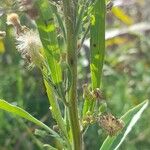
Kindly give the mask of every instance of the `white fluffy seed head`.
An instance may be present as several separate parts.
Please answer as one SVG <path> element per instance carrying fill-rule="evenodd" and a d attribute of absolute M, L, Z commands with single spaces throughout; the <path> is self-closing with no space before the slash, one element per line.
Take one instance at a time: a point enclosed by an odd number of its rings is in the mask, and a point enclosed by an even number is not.
<path fill-rule="evenodd" d="M 17 49 L 21 54 L 23 58 L 27 58 L 28 61 L 30 59 L 31 62 L 29 63 L 32 63 L 36 65 L 38 65 L 42 63 L 44 59 L 40 52 L 40 51 L 42 48 L 42 44 L 39 37 L 38 33 L 32 30 L 30 30 L 24 33 L 19 35 L 16 39 L 17 43 L 16 41 L 17 46 L 16 47 Z"/>

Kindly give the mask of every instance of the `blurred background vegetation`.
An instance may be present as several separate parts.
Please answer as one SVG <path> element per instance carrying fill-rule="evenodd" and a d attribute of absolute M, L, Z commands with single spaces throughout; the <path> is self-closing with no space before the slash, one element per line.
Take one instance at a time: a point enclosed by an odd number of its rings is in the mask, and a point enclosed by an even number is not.
<path fill-rule="evenodd" d="M 107 12 L 106 29 L 106 54 L 103 72 L 103 77 L 102 90 L 107 101 L 110 110 L 115 116 L 120 117 L 129 109 L 142 102 L 150 97 L 150 52 L 149 54 L 150 46 L 150 0 L 115 0 L 113 9 Z M 41 75 L 38 69 L 29 70 L 26 63 L 21 58 L 15 48 L 15 41 L 12 35 L 12 28 L 6 25 L 6 16 L 7 10 L 16 12 L 14 1 L 10 0 L 0 0 L 0 30 L 6 31 L 6 38 L 0 38 L 0 97 L 12 103 L 20 106 L 25 109 L 36 117 L 47 123 L 50 126 L 56 124 L 49 113 L 49 107 L 47 98 Z M 34 125 L 18 117 L 14 116 L 0 110 L 0 150 L 38 150 L 43 149 L 41 143 L 48 143 L 49 138 L 45 137 L 41 142 L 39 135 L 33 135 L 35 127 Z M 149 125 L 150 109 L 147 109 L 143 116 L 120 148 L 122 150 L 150 150 L 150 127 Z M 79 82 L 78 86 L 79 98 L 82 104 L 82 84 L 88 82 L 89 78 L 89 40 L 86 39 L 79 55 L 79 63 L 78 72 Z M 98 128 L 98 125 L 94 125 L 89 128 L 88 133 L 84 140 L 86 144 L 86 150 L 97 150 L 107 135 Z M 33 23 L 26 14 L 20 13 L 22 24 L 32 27 Z"/>

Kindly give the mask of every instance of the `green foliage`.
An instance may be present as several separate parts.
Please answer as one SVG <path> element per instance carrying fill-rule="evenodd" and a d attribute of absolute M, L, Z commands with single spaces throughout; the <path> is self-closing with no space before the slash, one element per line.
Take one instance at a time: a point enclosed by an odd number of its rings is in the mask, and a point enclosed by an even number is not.
<path fill-rule="evenodd" d="M 12 105 L 5 101 L 0 99 L 0 109 L 2 109 L 9 112 L 13 113 L 20 116 L 21 117 L 22 117 L 32 122 L 41 127 L 45 129 L 52 134 L 57 137 L 58 137 L 57 133 L 56 133 L 51 129 L 43 123 L 35 118 L 27 112 L 24 110 L 16 106 Z"/>
<path fill-rule="evenodd" d="M 93 89 L 98 88 L 100 87 L 102 72 L 104 58 L 105 50 L 105 0 L 99 0 L 101 1 L 96 1 L 95 5 L 93 7 L 91 18 L 91 39 L 90 43 L 91 55 L 91 63 L 90 61 L 91 73 L 92 87 Z"/>
<path fill-rule="evenodd" d="M 64 95 L 62 95 L 62 79 L 61 66 L 59 62 L 60 52 L 57 40 L 56 33 L 56 26 L 54 20 L 54 16 L 52 12 L 51 8 L 48 1 L 37 1 L 37 4 L 39 11 L 40 18 L 36 21 L 37 23 L 38 28 L 41 40 L 44 47 L 44 55 L 48 63 L 50 71 L 47 76 L 50 74 L 51 77 L 56 87 L 54 88 L 58 89 L 58 92 L 61 96 L 61 98 L 64 98 Z M 45 80 L 45 85 L 47 89 L 47 92 L 49 100 L 51 105 L 51 109 L 53 116 L 56 120 L 64 135 L 67 137 L 67 133 L 65 127 L 64 121 L 63 121 L 58 103 L 54 95 L 55 94 L 53 89 L 54 87 L 48 83 L 47 84 L 47 80 Z"/>
<path fill-rule="evenodd" d="M 39 149 L 53 149 L 81 150 L 83 142 L 85 145 L 85 149 L 99 149 L 100 145 L 102 150 L 117 149 L 125 139 L 129 131 L 133 131 L 132 127 L 135 125 L 139 118 L 143 118 L 146 114 L 142 114 L 148 105 L 148 100 L 141 103 L 143 99 L 147 99 L 148 96 L 143 89 L 148 86 L 143 82 L 138 82 L 145 72 L 144 78 L 149 82 L 148 77 L 149 73 L 143 69 L 149 62 L 138 61 L 139 57 L 131 61 L 132 56 L 128 56 L 129 50 L 133 45 L 139 42 L 139 34 L 134 34 L 136 40 L 128 39 L 133 42 L 113 48 L 112 43 L 122 44 L 126 38 L 120 36 L 128 33 L 131 29 L 118 31 L 118 38 L 111 36 L 106 38 L 106 46 L 110 47 L 113 51 L 110 50 L 106 51 L 106 62 L 104 66 L 105 46 L 105 28 L 106 7 L 105 0 L 97 0 L 93 1 L 85 0 L 63 0 L 59 2 L 44 0 L 30 1 L 31 8 L 25 5 L 17 2 L 3 5 L 4 9 L 8 4 L 8 10 L 2 9 L 2 13 L 7 13 L 13 4 L 13 10 L 21 5 L 26 12 L 20 12 L 20 8 L 18 14 L 23 17 L 18 22 L 18 24 L 11 22 L 17 35 L 15 35 L 16 40 L 23 35 L 30 31 L 34 32 L 33 28 L 39 31 L 36 38 L 40 38 L 43 47 L 40 51 L 36 51 L 42 60 L 33 62 L 30 56 L 31 52 L 30 46 L 36 41 L 29 41 L 28 49 L 21 53 L 27 59 L 29 64 L 32 63 L 39 69 L 44 81 L 45 89 L 41 89 L 36 82 L 35 77 L 38 74 L 36 69 L 32 71 L 35 72 L 34 77 L 28 82 L 28 76 L 19 70 L 23 67 L 17 53 L 14 54 L 10 49 L 15 49 L 14 42 L 9 34 L 10 29 L 6 28 L 7 34 L 5 45 L 9 51 L 0 58 L 0 62 L 7 60 L 7 68 L 10 64 L 15 68 L 19 66 L 17 69 L 13 69 L 7 72 L 13 72 L 6 76 L 11 77 L 17 88 L 7 87 L 11 83 L 5 82 L 8 78 L 4 78 L 4 81 L 0 81 L 2 89 L 0 89 L 0 97 L 5 97 L 8 90 L 14 92 L 9 95 L 8 99 L 12 96 L 20 106 L 33 111 L 38 107 L 36 114 L 40 118 L 43 109 L 49 109 L 54 120 L 48 118 L 44 110 L 44 120 L 51 125 L 56 124 L 52 128 L 42 122 L 20 107 L 13 105 L 11 101 L 7 102 L 0 99 L 0 108 L 9 112 L 15 114 L 32 122 L 45 130 L 36 130 L 35 135 L 41 137 L 41 143 L 32 133 L 23 120 L 16 119 L 20 124 L 20 128 L 27 130 L 30 137 L 36 144 Z M 101 124 L 99 118 L 109 112 L 116 115 L 126 113 L 121 118 L 125 125 L 118 135 L 116 132 L 112 138 L 108 136 L 105 140 L 106 134 L 97 123 Z M 80 56 L 84 42 L 86 38 L 90 38 L 90 49 L 89 54 L 84 53 L 90 58 L 87 74 L 79 72 L 86 69 L 83 65 L 82 57 Z M 112 12 L 119 20 L 128 25 L 133 23 L 131 17 L 126 14 L 123 9 L 113 7 Z M 43 101 L 43 95 L 39 97 L 39 92 L 35 93 L 35 91 L 42 91 L 46 95 L 49 101 L 42 106 L 38 103 Z M 36 96 L 31 99 L 40 99 L 36 105 L 30 98 L 32 94 Z M 87 84 L 86 89 L 81 90 L 82 84 L 85 80 Z M 114 126 L 106 119 L 106 121 L 113 131 Z M 27 14 L 35 20 L 35 25 L 30 18 L 26 17 Z M 10 132 L 12 127 L 8 125 L 6 131 Z M 119 26 L 117 21 L 110 26 Z M 28 28 L 23 25 L 23 21 L 27 27 L 27 23 L 31 24 Z M 7 122 L 2 122 L 0 125 L 4 127 Z M 13 61 L 8 61 L 11 56 L 14 56 Z M 31 13 L 38 12 L 36 17 Z M 5 14 L 2 22 L 6 22 Z M 79 61 L 79 71 L 76 70 Z M 7 73 L 2 73 L 0 72 L 2 77 Z M 92 139 L 96 143 L 92 146 Z M 0 65 L 0 69 L 6 68 Z M 112 119 L 118 120 L 112 115 Z M 147 94 L 150 90 L 147 87 Z M 137 134 L 142 130 L 138 129 Z M 124 82 L 129 82 L 130 86 Z M 23 99 L 28 99 L 24 103 Z M 33 103 L 33 107 L 28 106 Z M 96 134 L 91 135 L 91 131 Z M 30 144 L 30 139 L 26 141 Z M 86 146 L 90 143 L 91 147 Z M 138 54 L 141 54 L 141 48 Z M 127 110 L 133 106 L 133 109 Z M 2 112 L 0 117 L 3 118 Z M 82 138 L 89 137 L 84 140 Z M 87 139 L 91 139 L 89 143 Z M 141 91 L 141 86 L 144 87 Z M 90 73 L 91 76 L 86 75 Z M 105 124 L 103 126 L 105 130 Z M 101 87 L 103 91 L 99 88 Z M 83 107 L 80 105 L 82 103 Z"/>
<path fill-rule="evenodd" d="M 61 67 L 60 69 L 59 58 L 60 52 L 57 40 L 56 31 L 56 26 L 54 20 L 54 16 L 52 12 L 51 8 L 48 1 L 41 1 L 39 0 L 37 3 L 38 8 L 40 17 L 39 18 L 36 22 L 37 22 L 37 25 L 39 32 L 42 43 L 44 47 L 44 50 L 45 56 L 49 65 L 51 72 L 52 79 L 56 84 L 60 84 L 61 81 L 62 83 Z"/>

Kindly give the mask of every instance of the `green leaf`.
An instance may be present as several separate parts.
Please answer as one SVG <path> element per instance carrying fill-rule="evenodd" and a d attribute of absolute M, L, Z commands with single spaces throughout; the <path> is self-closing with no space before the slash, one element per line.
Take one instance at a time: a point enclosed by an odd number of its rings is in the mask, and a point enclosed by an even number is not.
<path fill-rule="evenodd" d="M 131 109 L 121 117 L 121 120 L 123 120 L 125 124 L 125 126 L 121 133 L 119 135 L 112 137 L 110 137 L 108 136 L 103 143 L 100 149 L 101 150 L 117 150 L 124 140 L 129 133 L 132 129 L 133 127 L 140 118 L 143 112 L 147 107 L 149 102 L 150 101 L 146 100 L 145 101 Z"/>
<path fill-rule="evenodd" d="M 48 62 L 50 69 L 51 76 L 54 83 L 58 92 L 61 96 L 61 99 L 64 95 L 62 94 L 64 94 L 62 88 L 62 75 L 61 66 L 59 60 L 60 51 L 59 48 L 57 39 L 56 30 L 55 21 L 51 6 L 50 5 L 48 0 L 39 0 L 37 1 L 37 5 L 39 12 L 39 16 L 37 20 L 36 21 L 38 29 L 40 36 L 44 49 L 44 53 Z M 58 125 L 65 136 L 65 137 L 69 136 L 67 134 L 66 127 L 64 123 L 64 121 L 62 117 L 58 102 L 56 99 L 56 97 L 53 88 L 45 81 L 44 81 L 50 104 L 51 104 L 51 111 L 55 120 L 56 120 Z"/>
<path fill-rule="evenodd" d="M 91 21 L 91 31 L 90 29 L 91 35 L 90 47 L 91 49 L 91 62 L 90 67 L 91 71 L 92 87 L 93 89 L 101 87 L 100 86 L 101 79 L 103 64 L 104 59 L 105 45 L 105 0 L 97 0 L 95 4 L 92 12 Z"/>
<path fill-rule="evenodd" d="M 46 131 L 38 129 L 35 129 L 35 130 L 34 134 L 42 138 L 49 136 L 48 135 Z"/>
<path fill-rule="evenodd" d="M 36 3 L 38 8 L 39 16 L 37 20 L 36 21 L 37 25 L 41 40 L 42 44 L 43 44 L 45 57 L 46 57 L 50 68 L 51 72 L 52 79 L 55 84 L 58 84 L 62 82 L 62 75 L 60 63 L 59 64 L 60 50 L 58 44 L 57 36 L 56 31 L 55 19 L 53 14 L 52 9 L 50 5 L 48 0 L 38 0 Z"/>
<path fill-rule="evenodd" d="M 91 18 L 91 24 L 90 35 L 91 33 L 90 46 L 91 51 L 90 60 L 91 60 L 90 65 L 91 79 L 92 85 L 92 89 L 99 88 L 100 88 L 102 72 L 104 59 L 105 47 L 105 0 L 97 0 L 94 5 L 93 8 Z M 94 110 L 95 102 L 92 102 L 91 106 L 90 107 L 92 112 Z"/>
<path fill-rule="evenodd" d="M 7 111 L 11 113 L 13 113 L 20 116 L 21 117 L 26 119 L 32 122 L 46 130 L 54 136 L 57 137 L 59 137 L 59 135 L 54 131 L 46 125 L 37 119 L 27 112 L 21 108 L 17 106 L 13 105 L 9 103 L 4 100 L 1 100 L 0 98 L 0 109 Z"/>
<path fill-rule="evenodd" d="M 66 32 L 63 20 L 61 14 L 60 14 L 58 10 L 57 12 L 57 6 L 53 5 L 51 5 L 52 10 L 55 15 L 57 19 L 58 24 L 62 31 L 63 35 L 63 36 L 66 42 Z"/>

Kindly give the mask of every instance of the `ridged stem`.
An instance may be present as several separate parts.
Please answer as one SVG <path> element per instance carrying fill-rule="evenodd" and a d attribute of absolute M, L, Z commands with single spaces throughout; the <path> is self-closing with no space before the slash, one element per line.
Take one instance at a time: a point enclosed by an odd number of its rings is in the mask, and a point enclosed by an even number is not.
<path fill-rule="evenodd" d="M 81 136 L 79 120 L 77 104 L 77 38 L 75 33 L 76 23 L 77 2 L 78 1 L 68 0 L 63 0 L 64 13 L 65 19 L 66 28 L 67 38 L 67 61 L 70 67 L 70 68 L 72 75 L 72 84 L 69 93 L 69 100 L 68 98 L 69 105 L 68 110 L 69 108 L 69 117 L 71 129 L 72 141 L 72 149 L 75 150 L 82 150 L 82 136 Z"/>

